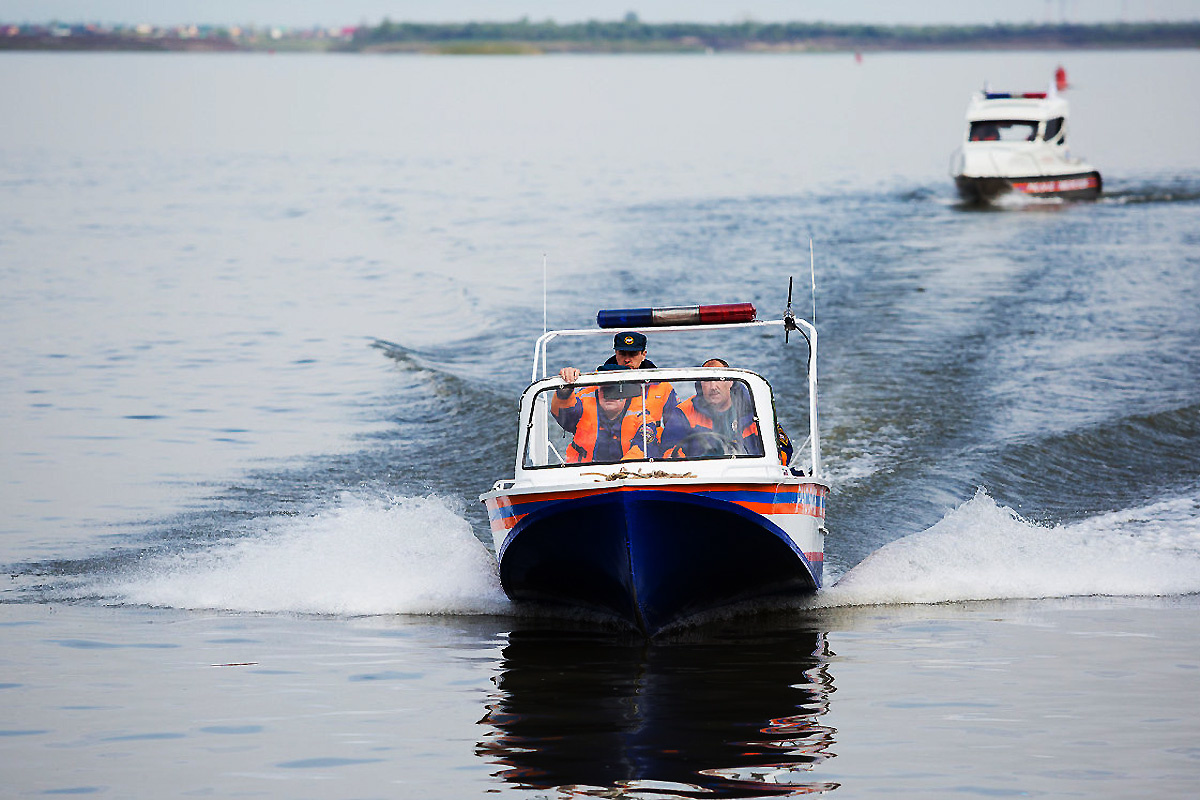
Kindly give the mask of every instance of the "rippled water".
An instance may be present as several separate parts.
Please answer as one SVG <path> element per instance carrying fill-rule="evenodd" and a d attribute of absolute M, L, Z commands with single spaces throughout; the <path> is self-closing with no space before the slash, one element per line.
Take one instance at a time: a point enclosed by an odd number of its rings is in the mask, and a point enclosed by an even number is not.
<path fill-rule="evenodd" d="M 1104 173 L 1106 196 L 1094 204 L 1033 204 L 986 213 L 958 207 L 947 171 L 969 93 L 981 85 L 1040 88 L 1061 60 L 1054 53 L 845 56 L 489 58 L 5 54 L 0 63 L 0 334 L 0 560 L 10 578 L 0 598 L 0 767 L 17 797 L 49 792 L 128 796 L 461 797 L 499 790 L 541 796 L 772 796 L 792 793 L 1185 796 L 1200 775 L 1195 692 L 1200 574 L 1200 163 L 1200 104 L 1169 90 L 1200 75 L 1197 53 L 1070 53 L 1073 148 Z M 765 317 L 782 311 L 789 275 L 807 288 L 809 240 L 815 246 L 824 454 L 832 478 L 826 568 L 836 584 L 805 608 L 718 621 L 653 646 L 575 621 L 518 615 L 498 588 L 478 494 L 513 469 L 516 403 L 544 317 L 552 328 L 589 326 L 598 307 L 753 301 Z M 802 418 L 782 400 L 800 392 L 804 351 L 774 340 L 650 338 L 657 363 L 693 363 L 716 352 L 773 380 L 785 422 Z M 583 366 L 605 354 L 567 347 L 554 356 Z"/>

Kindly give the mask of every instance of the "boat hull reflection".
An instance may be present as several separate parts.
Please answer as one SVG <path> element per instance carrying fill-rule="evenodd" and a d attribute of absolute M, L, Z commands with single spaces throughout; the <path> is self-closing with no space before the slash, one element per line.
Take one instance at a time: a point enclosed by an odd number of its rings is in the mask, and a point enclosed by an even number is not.
<path fill-rule="evenodd" d="M 497 683 L 498 690 L 481 723 L 489 728 L 477 752 L 502 767 L 496 776 L 523 789 L 555 790 L 558 796 L 615 796 L 650 791 L 657 797 L 706 797 L 737 798 L 802 795 L 836 788 L 836 784 L 814 780 L 810 770 L 829 756 L 834 730 L 819 723 L 827 709 L 832 682 L 827 670 L 824 632 L 779 630 L 763 633 L 708 630 L 703 640 L 657 642 L 602 632 L 527 629 L 511 632 Z"/>

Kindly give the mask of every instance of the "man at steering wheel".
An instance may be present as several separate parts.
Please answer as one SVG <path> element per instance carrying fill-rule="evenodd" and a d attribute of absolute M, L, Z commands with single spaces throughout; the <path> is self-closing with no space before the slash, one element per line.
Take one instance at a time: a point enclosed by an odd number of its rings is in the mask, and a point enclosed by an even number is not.
<path fill-rule="evenodd" d="M 663 418 L 664 426 L 661 440 L 665 458 L 697 458 L 763 454 L 763 445 L 754 413 L 753 403 L 744 384 L 726 379 L 697 381 L 697 394 L 668 411 Z M 723 359 L 713 358 L 701 365 L 707 367 L 729 367 Z"/>

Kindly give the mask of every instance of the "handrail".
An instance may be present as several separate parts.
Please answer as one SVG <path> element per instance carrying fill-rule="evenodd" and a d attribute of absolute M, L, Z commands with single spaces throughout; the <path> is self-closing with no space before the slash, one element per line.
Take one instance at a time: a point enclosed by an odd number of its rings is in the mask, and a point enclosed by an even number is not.
<path fill-rule="evenodd" d="M 820 479 L 822 472 L 820 449 L 816 362 L 817 330 L 809 321 L 793 317 L 789 312 L 785 319 L 703 325 L 652 326 L 644 328 L 651 333 L 692 332 L 720 329 L 782 327 L 801 330 L 809 344 L 808 374 L 809 394 L 809 432 L 808 439 L 811 449 L 812 477 Z M 547 347 L 549 342 L 559 337 L 613 335 L 612 329 L 601 328 L 555 330 L 544 332 L 535 342 L 531 383 L 538 381 L 539 363 L 543 378 L 547 377 Z"/>

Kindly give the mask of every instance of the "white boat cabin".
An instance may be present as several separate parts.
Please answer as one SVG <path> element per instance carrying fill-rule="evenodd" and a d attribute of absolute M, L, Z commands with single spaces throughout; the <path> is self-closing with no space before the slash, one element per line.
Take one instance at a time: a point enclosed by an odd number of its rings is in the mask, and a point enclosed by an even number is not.
<path fill-rule="evenodd" d="M 1064 99 L 1047 92 L 1022 93 L 1022 94 L 985 91 L 973 96 L 966 114 L 967 125 L 965 135 L 966 142 L 973 144 L 990 142 L 1011 143 L 1039 143 L 1044 145 L 1061 146 L 1066 144 L 1068 105 Z"/>

